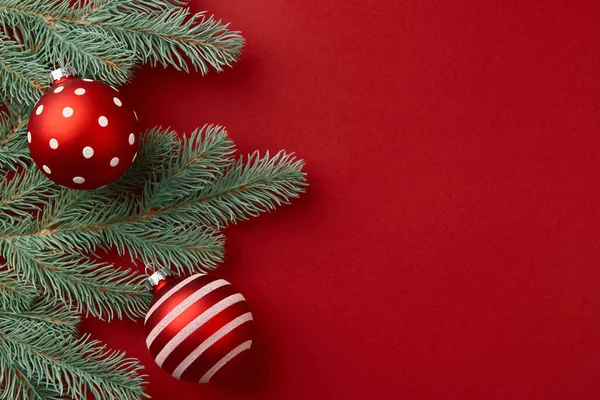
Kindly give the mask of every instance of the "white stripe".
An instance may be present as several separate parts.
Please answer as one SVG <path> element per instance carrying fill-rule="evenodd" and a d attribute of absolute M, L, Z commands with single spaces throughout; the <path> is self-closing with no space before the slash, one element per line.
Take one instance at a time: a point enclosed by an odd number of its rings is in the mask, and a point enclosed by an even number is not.
<path fill-rule="evenodd" d="M 235 348 L 220 360 L 208 371 L 204 375 L 201 379 L 199 383 L 208 383 L 211 378 L 226 364 L 242 352 L 251 348 L 252 340 L 248 340 Z"/>
<path fill-rule="evenodd" d="M 185 359 L 177 367 L 172 374 L 178 380 L 188 367 L 204 352 L 220 339 L 242 324 L 252 320 L 252 314 L 248 312 L 231 321 L 216 332 L 201 344 Z"/>
<path fill-rule="evenodd" d="M 188 283 L 206 274 L 196 274 L 187 278 L 178 284 L 162 296 L 150 309 L 147 314 L 145 318 L 145 323 L 155 310 L 165 301 L 172 295 L 179 290 Z"/>
<path fill-rule="evenodd" d="M 189 296 L 166 315 L 152 330 L 148 336 L 146 342 L 148 349 L 157 336 L 163 331 L 165 327 L 185 311 L 193 304 L 204 296 L 221 287 L 230 284 L 221 278 L 204 286 Z"/>
<path fill-rule="evenodd" d="M 174 349 L 209 320 L 216 315 L 230 306 L 234 304 L 245 300 L 243 296 L 239 293 L 230 296 L 220 301 L 205 311 L 188 324 L 164 346 L 157 356 L 156 361 L 159 366 L 162 366 L 163 362 L 171 353 Z"/>

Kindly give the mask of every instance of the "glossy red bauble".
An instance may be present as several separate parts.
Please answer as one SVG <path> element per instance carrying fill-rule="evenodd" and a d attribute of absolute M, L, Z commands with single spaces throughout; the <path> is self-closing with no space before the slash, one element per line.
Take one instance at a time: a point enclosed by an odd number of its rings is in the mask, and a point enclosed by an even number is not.
<path fill-rule="evenodd" d="M 136 126 L 137 117 L 134 112 L 128 108 L 117 90 L 100 82 L 68 76 L 55 81 L 34 107 L 29 122 L 27 135 L 31 155 L 36 165 L 53 181 L 63 186 L 76 189 L 91 189 L 103 186 L 116 180 L 123 175 L 132 163 L 137 153 L 139 138 Z"/>
<path fill-rule="evenodd" d="M 243 296 L 227 281 L 202 274 L 197 274 L 184 279 L 169 279 L 159 282 L 155 289 L 154 298 L 145 321 L 146 343 L 157 364 L 176 378 L 193 382 L 206 383 L 226 365 L 250 348 L 252 343 L 251 336 L 252 315 Z"/>

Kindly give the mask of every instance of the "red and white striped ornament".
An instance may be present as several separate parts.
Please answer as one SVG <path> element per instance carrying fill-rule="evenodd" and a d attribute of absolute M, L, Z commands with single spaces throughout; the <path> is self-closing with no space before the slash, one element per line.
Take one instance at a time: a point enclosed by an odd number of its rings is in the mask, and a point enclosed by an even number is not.
<path fill-rule="evenodd" d="M 182 279 L 168 278 L 162 270 L 150 276 L 149 282 L 153 285 L 154 297 L 145 320 L 146 343 L 157 364 L 176 378 L 187 381 L 206 383 L 223 367 L 246 350 L 250 349 L 252 342 L 251 337 L 252 315 L 244 298 L 229 282 L 203 274 L 198 274 Z"/>

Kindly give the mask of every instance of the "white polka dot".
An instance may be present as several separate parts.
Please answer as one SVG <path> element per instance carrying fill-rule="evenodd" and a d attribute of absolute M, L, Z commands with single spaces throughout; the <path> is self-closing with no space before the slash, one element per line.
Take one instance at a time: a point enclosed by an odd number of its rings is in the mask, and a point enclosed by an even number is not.
<path fill-rule="evenodd" d="M 136 121 L 139 121 L 137 114 L 135 111 L 133 111 Z"/>
<path fill-rule="evenodd" d="M 113 167 L 117 166 L 119 163 L 119 158 L 117 157 L 113 157 L 115 158 L 112 158 L 110 162 L 110 166 Z"/>
<path fill-rule="evenodd" d="M 128 141 L 130 145 L 133 145 L 135 142 L 135 136 L 132 132 L 129 136 Z"/>
<path fill-rule="evenodd" d="M 41 105 L 36 109 L 36 115 L 40 115 L 42 112 L 44 107 L 45 106 Z"/>
<path fill-rule="evenodd" d="M 83 81 L 89 82 L 93 82 L 93 80 L 91 79 L 86 79 L 88 78 L 82 80 L 85 80 Z"/>
<path fill-rule="evenodd" d="M 73 178 L 73 182 L 77 184 L 83 184 L 85 181 L 86 180 L 82 177 L 77 176 Z"/>
<path fill-rule="evenodd" d="M 85 146 L 83 150 L 83 155 L 84 157 L 89 159 L 90 158 L 94 155 L 94 151 L 92 147 L 88 146 Z"/>
<path fill-rule="evenodd" d="M 56 88 L 56 90 L 55 88 L 53 92 L 55 93 L 59 93 L 64 90 L 64 86 L 60 86 Z"/>
<path fill-rule="evenodd" d="M 51 171 L 49 167 L 45 165 L 42 166 L 42 167 L 44 171 L 48 174 L 51 174 Z"/>
<path fill-rule="evenodd" d="M 133 157 L 132 162 L 134 162 L 137 156 L 137 152 L 136 152 Z"/>
<path fill-rule="evenodd" d="M 30 131 L 29 133 L 28 131 L 27 136 L 28 143 L 31 143 L 32 139 L 32 136 Z"/>
<path fill-rule="evenodd" d="M 106 127 L 108 124 L 108 119 L 104 116 L 102 116 L 98 118 L 98 122 L 101 127 Z"/>
<path fill-rule="evenodd" d="M 112 89 L 118 92 L 119 92 L 119 90 L 112 86 L 111 87 Z"/>
<path fill-rule="evenodd" d="M 68 118 L 72 116 L 74 112 L 72 108 L 70 107 L 65 107 L 62 111 L 62 115 L 66 118 Z"/>
<path fill-rule="evenodd" d="M 113 100 L 116 105 L 120 107 L 122 106 L 122 102 L 116 97 L 114 97 Z"/>
<path fill-rule="evenodd" d="M 50 147 L 53 149 L 57 149 L 59 144 L 57 140 L 58 139 L 52 138 L 49 142 Z"/>
<path fill-rule="evenodd" d="M 86 90 L 82 88 L 79 88 L 74 91 L 74 93 L 77 95 L 81 95 L 85 94 Z"/>

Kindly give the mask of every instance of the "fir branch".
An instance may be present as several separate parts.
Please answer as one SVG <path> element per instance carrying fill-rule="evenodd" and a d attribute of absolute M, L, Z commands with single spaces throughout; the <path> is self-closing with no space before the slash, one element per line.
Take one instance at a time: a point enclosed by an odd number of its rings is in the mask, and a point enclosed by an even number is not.
<path fill-rule="evenodd" d="M 141 142 L 135 162 L 120 180 L 96 191 L 105 195 L 114 194 L 120 195 L 121 194 L 131 193 L 142 188 L 148 182 L 161 174 L 164 165 L 170 165 L 173 159 L 178 157 L 177 152 L 181 145 L 177 137 L 177 133 L 169 128 L 156 127 L 141 133 Z"/>
<path fill-rule="evenodd" d="M 173 156 L 162 165 L 161 172 L 149 180 L 143 192 L 144 197 L 142 209 L 160 208 L 176 203 L 190 192 L 198 191 L 221 174 L 222 170 L 231 163 L 230 157 L 234 152 L 233 142 L 229 139 L 226 131 L 222 126 L 206 125 L 202 128 L 194 130 L 189 137 L 184 136 L 183 140 L 174 150 Z"/>
<path fill-rule="evenodd" d="M 120 270 L 109 264 L 97 261 L 84 255 L 60 250 L 56 243 L 39 237 L 30 236 L 6 238 L 0 242 L 0 255 L 6 259 L 6 267 L 15 272 L 20 279 L 33 283 L 41 296 L 49 296 L 80 312 L 109 320 L 115 317 L 120 318 L 124 316 L 131 318 L 143 316 L 151 297 L 143 285 L 144 276 L 129 270 Z"/>
<path fill-rule="evenodd" d="M 1 0 L 0 5 L 0 23 L 6 32 L 11 32 L 22 47 L 9 46 L 12 52 L 2 58 L 18 67 L 18 79 L 3 80 L 11 88 L 10 97 L 26 104 L 32 104 L 40 96 L 34 92 L 27 94 L 27 87 L 33 85 L 39 93 L 46 86 L 41 78 L 34 79 L 32 75 L 23 75 L 27 71 L 40 72 L 60 62 L 72 65 L 82 75 L 96 78 L 118 86 L 127 81 L 131 75 L 131 69 L 135 64 L 148 63 L 152 65 L 173 66 L 179 70 L 189 71 L 189 64 L 197 71 L 207 73 L 210 66 L 219 71 L 236 61 L 244 41 L 239 32 L 229 30 L 228 25 L 209 17 L 203 12 L 193 14 L 178 1 L 173 2 L 152 0 L 125 2 L 118 0 L 90 1 L 72 7 L 69 0 Z M 33 64 L 32 70 L 22 68 L 25 61 Z M 7 66 L 4 73 L 8 77 L 9 70 Z"/>
<path fill-rule="evenodd" d="M 94 252 L 98 249 L 108 250 L 115 247 L 120 255 L 129 254 L 132 259 L 139 259 L 146 264 L 171 265 L 179 271 L 186 270 L 190 272 L 214 268 L 222 259 L 223 249 L 223 237 L 213 229 L 188 222 L 183 224 L 171 219 L 162 217 L 158 211 L 150 210 L 145 213 L 131 213 L 127 201 L 120 201 L 123 197 L 115 199 L 105 198 L 89 198 L 76 204 L 69 212 L 65 212 L 60 221 L 54 220 L 56 224 L 48 229 L 38 230 L 29 234 L 13 237 L 26 238 L 52 244 L 59 248 L 69 247 L 73 250 L 81 252 Z M 82 211 L 80 210 L 93 210 L 105 204 L 106 210 L 102 212 Z M 74 215 L 82 215 L 78 220 Z M 114 214 L 107 210 L 115 210 Z"/>
<path fill-rule="evenodd" d="M 113 248 L 147 265 L 164 265 L 181 272 L 205 271 L 214 268 L 223 258 L 223 238 L 218 229 L 286 203 L 303 191 L 305 180 L 302 170 L 303 162 L 282 151 L 274 156 L 253 154 L 246 160 L 232 161 L 233 146 L 224 129 L 216 126 L 207 126 L 194 132 L 189 140 L 177 141 L 174 131 L 155 129 L 144 135 L 139 168 L 134 168 L 128 179 L 132 184 L 136 177 L 145 176 L 147 182 L 140 196 L 125 189 L 129 183 L 112 192 L 111 186 L 99 191 L 75 191 L 46 185 L 48 181 L 40 174 L 32 171 L 4 192 L 7 199 L 15 198 L 15 192 L 26 198 L 29 192 L 32 196 L 20 206 L 15 200 L 6 202 L 0 193 L 0 209 L 9 207 L 15 223 L 0 234 L 0 254 L 8 259 L 8 265 L 23 279 L 35 282 L 47 293 L 52 293 L 67 304 L 79 304 L 77 309 L 98 316 L 111 318 L 124 307 L 128 316 L 140 315 L 142 306 L 146 300 L 141 294 L 140 275 L 122 273 L 82 255 Z M 116 281 L 124 278 L 129 286 L 123 285 L 106 286 L 106 282 Z M 44 203 L 43 210 L 32 205 L 37 201 Z M 40 212 L 38 217 L 32 216 L 28 211 Z"/>
<path fill-rule="evenodd" d="M 12 360 L 0 356 L 0 399 L 5 400 L 41 400 L 66 399 L 55 391 L 47 388 L 48 384 L 42 383 L 43 379 L 29 377 L 23 369 Z M 37 386 L 33 382 L 34 378 L 40 382 Z"/>
<path fill-rule="evenodd" d="M 27 131 L 28 118 L 24 118 L 18 113 L 4 113 L 2 124 L 0 124 L 0 170 L 11 170 L 15 171 L 18 167 L 25 167 L 30 161 L 30 157 L 27 145 L 26 133 Z"/>
<path fill-rule="evenodd" d="M 0 231 L 9 231 L 14 226 L 18 226 L 19 221 L 30 218 L 32 213 L 36 213 L 42 211 L 43 207 L 48 206 L 59 192 L 54 184 L 49 180 L 36 168 L 35 169 L 21 170 L 12 176 L 4 176 L 0 181 Z"/>
<path fill-rule="evenodd" d="M 223 237 L 212 229 L 192 223 L 181 224 L 171 219 L 165 219 L 151 210 L 146 213 L 132 213 L 130 207 L 135 207 L 134 203 L 128 202 L 122 197 L 113 198 L 99 197 L 87 197 L 62 214 L 60 219 L 52 219 L 53 226 L 12 238 L 24 238 L 28 242 L 32 240 L 47 243 L 62 249 L 68 248 L 80 252 L 94 252 L 98 249 L 108 250 L 115 247 L 120 255 L 129 254 L 132 259 L 140 259 L 144 264 L 170 265 L 179 270 L 197 271 L 214 268 L 222 259 L 223 251 Z M 94 210 L 105 205 L 105 211 L 81 211 L 84 210 Z M 78 220 L 74 215 L 82 215 Z"/>
<path fill-rule="evenodd" d="M 115 246 L 121 255 L 129 253 L 132 258 L 140 258 L 145 265 L 159 265 L 171 268 L 180 273 L 204 272 L 214 268 L 223 258 L 224 237 L 216 231 L 190 222 L 186 224 L 175 223 L 171 220 L 149 214 L 145 214 L 147 218 L 134 217 L 134 222 L 114 224 L 113 229 L 107 230 L 107 240 Z"/>
<path fill-rule="evenodd" d="M 39 299 L 32 306 L 25 310 L 17 311 L 4 310 L 0 311 L 0 326 L 11 326 L 14 324 L 19 324 L 28 325 L 28 329 L 32 331 L 51 331 L 58 335 L 69 336 L 75 337 L 77 326 L 81 319 L 65 306 L 57 305 L 53 300 Z"/>
<path fill-rule="evenodd" d="M 31 394 L 32 389 L 34 386 L 18 367 L 15 367 L 10 360 L 0 356 L 0 399 L 4 400 L 13 399 L 36 399 Z M 43 399 L 43 396 L 37 396 L 37 399 Z"/>
<path fill-rule="evenodd" d="M 126 83 L 132 75 L 132 69 L 135 64 L 135 55 L 128 47 L 126 43 L 105 32 L 97 31 L 82 30 L 76 25 L 57 23 L 52 31 L 53 33 L 54 52 L 40 51 L 36 53 L 40 63 L 44 65 L 53 65 L 58 60 L 67 65 L 74 65 L 79 75 L 85 77 L 90 76 L 116 86 Z"/>
<path fill-rule="evenodd" d="M 5 33 L 0 33 L 0 77 L 1 85 L 0 87 L 3 100 L 7 102 L 14 100 L 20 103 L 31 104 L 35 103 L 42 94 L 46 86 L 45 71 L 43 67 L 37 63 L 33 54 L 27 51 L 24 47 L 8 37 Z"/>
<path fill-rule="evenodd" d="M 33 231 L 7 237 L 4 240 L 23 239 L 26 243 L 39 242 L 39 247 L 44 243 L 63 249 L 69 249 L 80 252 L 94 252 L 98 249 L 107 250 L 115 247 L 120 255 L 129 254 L 132 259 L 139 259 L 146 264 L 172 265 L 177 270 L 193 271 L 211 269 L 222 260 L 223 248 L 223 237 L 213 229 L 190 223 L 182 224 L 154 215 L 154 211 L 140 212 L 139 199 L 129 194 L 111 197 L 100 193 L 67 191 L 65 195 L 59 197 L 60 205 L 55 205 L 52 210 L 53 215 L 47 218 L 43 225 L 34 227 Z"/>
<path fill-rule="evenodd" d="M 166 8 L 158 12 L 153 12 L 151 5 L 144 14 L 135 11 L 141 6 L 132 2 L 119 2 L 114 0 L 107 3 L 112 6 L 100 8 L 95 12 L 90 14 L 83 20 L 76 21 L 77 23 L 86 24 L 111 32 L 116 37 L 128 43 L 129 47 L 136 50 L 136 57 L 141 62 L 153 65 L 173 66 L 179 70 L 189 71 L 188 61 L 195 70 L 207 74 L 209 65 L 219 71 L 236 61 L 241 51 L 243 40 L 239 32 L 228 30 L 229 25 L 216 20 L 212 16 L 207 17 L 204 12 L 193 14 L 187 9 L 178 7 Z"/>
<path fill-rule="evenodd" d="M 66 338 L 70 337 L 75 339 L 76 329 L 79 319 L 72 311 L 64 307 L 60 307 L 47 300 L 40 300 L 28 309 L 17 312 L 4 310 L 0 311 L 0 327 L 4 327 L 4 331 L 0 329 L 0 336 L 6 331 L 12 331 L 16 327 L 28 336 L 37 335 L 41 332 L 47 332 L 52 335 Z M 30 371 L 29 375 L 18 363 L 18 360 L 12 360 L 0 357 L 0 399 L 65 399 L 62 395 L 56 391 L 49 388 L 50 384 L 45 377 L 37 376 Z M 0 356 L 4 354 L 0 350 Z"/>
<path fill-rule="evenodd" d="M 81 19 L 82 10 L 70 6 L 70 0 L 1 0 L 0 5 L 0 21 L 3 25 L 4 29 L 12 31 L 17 41 L 33 52 L 39 64 L 46 67 L 54 65 L 58 62 L 62 62 L 77 68 L 78 72 L 86 76 L 92 76 L 115 85 L 125 83 L 131 74 L 131 69 L 134 64 L 134 55 L 125 42 L 105 32 L 94 30 L 83 30 L 78 27 L 76 21 Z"/>
<path fill-rule="evenodd" d="M 83 0 L 76 4 L 83 12 L 82 17 L 87 18 L 91 13 L 95 12 L 104 7 L 111 6 L 115 6 L 131 12 L 153 13 L 168 10 L 177 7 L 184 7 L 188 4 L 186 0 L 137 0 L 129 2 L 115 2 L 115 0 Z"/>
<path fill-rule="evenodd" d="M 32 331 L 27 325 L 20 323 L 3 324 L 0 320 L 0 359 L 14 361 L 33 384 L 45 384 L 53 391 L 79 399 L 86 398 L 88 391 L 97 399 L 112 399 L 127 400 L 140 399 L 144 396 L 141 385 L 143 377 L 139 373 L 141 368 L 135 359 L 126 358 L 124 353 L 106 350 L 99 342 L 91 340 L 87 335 L 75 341 L 69 336 L 62 336 L 43 331 Z"/>
<path fill-rule="evenodd" d="M 295 159 L 294 155 L 281 152 L 270 158 L 268 151 L 262 159 L 257 151 L 245 160 L 241 158 L 226 171 L 223 176 L 217 179 L 210 185 L 195 193 L 190 194 L 185 201 L 177 205 L 164 208 L 160 211 L 176 221 L 195 220 L 208 226 L 224 227 L 240 220 L 246 220 L 250 217 L 255 217 L 263 212 L 267 212 L 283 204 L 288 204 L 290 199 L 298 197 L 303 192 L 306 185 L 305 175 L 302 171 L 304 161 Z"/>
<path fill-rule="evenodd" d="M 218 228 L 285 203 L 303 190 L 302 162 L 282 153 L 272 158 L 253 155 L 247 163 L 233 160 L 233 145 L 222 127 L 207 126 L 192 133 L 191 137 L 180 142 L 173 131 L 158 128 L 147 132 L 135 165 L 117 182 L 99 190 L 83 192 L 59 188 L 38 171 L 29 158 L 26 139 L 27 120 L 23 117 L 45 88 L 44 73 L 58 62 L 70 64 L 82 75 L 117 85 L 128 80 L 134 65 L 145 62 L 187 70 L 191 67 L 206 74 L 210 66 L 219 71 L 238 59 L 243 40 L 239 33 L 204 13 L 191 14 L 181 0 L 79 0 L 0 0 L 0 76 L 3 80 L 1 101 L 11 111 L 0 113 L 0 239 L 0 398 L 38 399 L 92 396 L 125 400 L 141 398 L 143 391 L 136 360 L 124 359 L 121 353 L 107 352 L 87 336 L 74 341 L 78 319 L 71 310 L 104 318 L 141 316 L 147 308 L 150 296 L 142 285 L 143 275 L 98 261 L 98 251 L 114 248 L 148 265 L 161 265 L 188 272 L 214 268 L 223 256 L 223 238 Z"/>
<path fill-rule="evenodd" d="M 21 312 L 31 307 L 31 306 L 36 295 L 35 288 L 31 285 L 18 280 L 14 273 L 7 270 L 0 270 L 0 310 L 10 312 Z"/>

